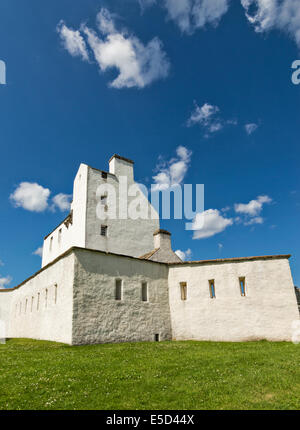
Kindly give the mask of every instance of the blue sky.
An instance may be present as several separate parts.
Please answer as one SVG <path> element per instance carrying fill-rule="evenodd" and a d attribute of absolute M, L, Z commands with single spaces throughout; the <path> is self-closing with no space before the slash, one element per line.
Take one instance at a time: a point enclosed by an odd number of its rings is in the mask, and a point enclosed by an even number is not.
<path fill-rule="evenodd" d="M 40 257 L 33 254 L 42 244 L 42 238 L 65 217 L 68 197 L 72 192 L 73 179 L 81 162 L 107 171 L 107 161 L 114 152 L 135 160 L 135 179 L 149 186 L 162 173 L 172 182 L 172 164 L 180 162 L 178 176 L 182 183 L 205 184 L 205 207 L 208 222 L 205 237 L 196 238 L 192 231 L 184 231 L 185 220 L 162 221 L 161 226 L 173 232 L 173 249 L 189 252 L 187 258 L 200 259 L 292 253 L 291 265 L 295 284 L 300 284 L 300 253 L 299 230 L 300 197 L 299 166 L 300 159 L 299 138 L 300 131 L 299 108 L 300 85 L 294 85 L 291 80 L 293 61 L 300 58 L 300 3 L 292 0 L 274 1 L 272 8 L 264 9 L 266 1 L 182 0 L 178 10 L 178 0 L 150 1 L 142 7 L 138 0 L 95 0 L 50 2 L 5 0 L 0 3 L 0 57 L 7 65 L 7 85 L 0 85 L 1 160 L 0 203 L 2 221 L 0 225 L 0 280 L 3 286 L 14 286 L 40 268 Z M 29 190 L 19 186 L 23 182 L 40 185 L 32 189 L 40 200 L 28 199 Z M 185 148 L 185 155 L 177 149 Z"/>

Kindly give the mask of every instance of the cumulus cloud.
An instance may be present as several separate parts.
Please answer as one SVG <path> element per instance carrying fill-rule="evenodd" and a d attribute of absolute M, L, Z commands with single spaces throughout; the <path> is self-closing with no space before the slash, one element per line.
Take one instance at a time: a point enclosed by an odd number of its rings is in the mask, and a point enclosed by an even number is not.
<path fill-rule="evenodd" d="M 237 125 L 237 120 L 233 119 L 234 120 L 225 120 L 221 118 L 219 114 L 220 110 L 217 106 L 212 105 L 208 103 L 204 103 L 201 107 L 195 102 L 194 105 L 194 109 L 192 112 L 190 117 L 187 122 L 187 126 L 192 127 L 190 126 L 199 125 L 203 129 L 205 133 L 205 137 L 209 137 L 212 134 L 217 132 L 224 128 L 224 126 L 229 125 Z"/>
<path fill-rule="evenodd" d="M 229 5 L 229 0 L 156 0 L 138 0 L 142 10 L 149 6 L 153 5 L 155 3 L 159 3 L 167 10 L 168 18 L 174 21 L 183 33 L 192 34 L 196 29 L 203 28 L 208 25 L 217 26 L 224 14 L 228 11 Z"/>
<path fill-rule="evenodd" d="M 70 210 L 70 199 L 73 196 L 61 193 L 53 197 L 52 204 L 49 201 L 49 197 L 51 193 L 49 189 L 42 186 L 36 183 L 25 182 L 21 182 L 16 189 L 10 196 L 10 200 L 15 207 L 20 207 L 26 210 L 33 212 L 43 212 L 48 209 L 55 211 L 56 207 L 62 211 Z"/>
<path fill-rule="evenodd" d="M 272 200 L 269 196 L 265 195 L 261 195 L 263 196 L 258 196 L 257 199 L 251 200 L 248 204 L 238 203 L 234 205 L 235 212 L 248 215 L 252 217 L 258 216 L 261 212 L 264 204 L 267 204 L 272 202 Z"/>
<path fill-rule="evenodd" d="M 167 162 L 162 161 L 156 168 L 157 172 L 158 172 L 153 178 L 155 184 L 152 189 L 155 191 L 165 190 L 176 184 L 181 184 L 188 170 L 191 158 L 192 152 L 183 146 L 178 146 L 176 150 L 177 157 L 173 158 Z"/>
<path fill-rule="evenodd" d="M 88 61 L 89 57 L 86 44 L 83 38 L 78 30 L 73 30 L 65 25 L 64 21 L 61 21 L 57 27 L 57 31 L 60 36 L 62 43 L 64 47 L 72 56 L 76 56 L 81 57 L 82 60 Z"/>
<path fill-rule="evenodd" d="M 10 276 L 2 277 L 0 274 L 0 289 L 4 289 L 11 283 L 12 279 Z"/>
<path fill-rule="evenodd" d="M 250 123 L 245 125 L 245 129 L 248 135 L 250 135 L 256 131 L 258 127 L 258 125 L 254 123 Z"/>
<path fill-rule="evenodd" d="M 21 207 L 26 210 L 34 212 L 42 212 L 47 209 L 48 205 L 48 199 L 50 194 L 50 190 L 36 183 L 22 182 L 10 196 L 10 200 L 11 200 L 15 207 Z"/>
<path fill-rule="evenodd" d="M 72 195 L 60 193 L 56 195 L 55 195 L 52 200 L 53 204 L 52 208 L 55 209 L 56 207 L 62 211 L 68 211 L 70 210 Z"/>
<path fill-rule="evenodd" d="M 148 44 L 144 45 L 135 35 L 129 34 L 127 30 L 117 30 L 114 18 L 107 9 L 102 8 L 97 17 L 97 22 L 99 33 L 83 24 L 80 30 L 76 32 L 84 42 L 83 35 L 84 35 L 99 67 L 102 72 L 112 69 L 116 69 L 118 73 L 117 77 L 108 85 L 117 89 L 134 87 L 143 88 L 149 85 L 156 80 L 167 77 L 169 72 L 170 64 L 165 52 L 164 52 L 162 43 L 159 38 L 155 37 Z M 66 29 L 72 32 L 74 30 Z M 65 48 L 70 52 L 70 49 Z"/>
<path fill-rule="evenodd" d="M 191 258 L 192 254 L 192 253 L 191 249 L 186 249 L 188 250 L 184 251 L 179 250 L 175 251 L 176 255 L 183 261 L 187 261 L 186 260 Z"/>
<path fill-rule="evenodd" d="M 297 44 L 300 48 L 300 4 L 299 0 L 241 0 L 242 6 L 244 7 L 246 16 L 249 22 L 253 25 L 256 32 L 261 33 L 276 29 L 287 33 Z"/>
<path fill-rule="evenodd" d="M 42 257 L 43 252 L 43 248 L 42 246 L 38 248 L 33 252 L 33 255 L 38 255 L 36 256 Z"/>
<path fill-rule="evenodd" d="M 193 221 L 193 228 L 194 232 L 193 239 L 202 239 L 206 238 L 211 237 L 225 230 L 229 226 L 233 224 L 233 219 L 224 217 L 219 210 L 215 209 L 208 209 L 202 213 L 198 213 L 195 217 Z"/>

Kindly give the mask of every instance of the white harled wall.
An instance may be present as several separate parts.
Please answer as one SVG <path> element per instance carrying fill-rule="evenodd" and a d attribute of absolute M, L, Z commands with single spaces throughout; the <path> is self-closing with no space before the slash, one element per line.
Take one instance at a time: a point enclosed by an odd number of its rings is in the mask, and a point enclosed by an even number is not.
<path fill-rule="evenodd" d="M 128 257 L 101 253 L 85 250 L 75 250 L 74 310 L 73 315 L 73 344 L 117 342 L 154 341 L 155 335 L 159 334 L 160 340 L 168 340 L 172 339 L 168 291 L 168 267 L 163 264 L 155 263 Z M 118 301 L 115 296 L 116 280 L 122 280 L 122 300 Z M 147 283 L 148 293 L 148 301 L 142 301 L 142 283 Z"/>
<path fill-rule="evenodd" d="M 273 341 L 291 341 L 293 321 L 300 320 L 294 291 L 294 287 L 288 259 L 283 259 L 273 259 L 218 263 L 214 262 L 202 264 L 195 263 L 171 266 L 169 270 L 169 293 L 173 338 L 179 340 L 193 339 L 198 340 L 223 341 L 241 341 L 267 339 Z M 181 300 L 180 289 L 180 282 L 187 282 L 187 301 Z M 246 277 L 246 296 L 242 297 L 240 292 L 239 277 Z M 215 279 L 215 286 L 216 298 L 210 298 L 209 285 L 208 281 Z"/>
<path fill-rule="evenodd" d="M 133 164 L 119 158 L 113 157 L 109 165 L 109 172 L 106 180 L 102 176 L 102 171 L 90 167 L 85 164 L 81 164 L 74 181 L 73 192 L 73 201 L 71 207 L 73 221 L 67 228 L 63 222 L 50 234 L 45 238 L 43 247 L 42 268 L 74 246 L 116 253 L 138 257 L 145 254 L 153 249 L 153 234 L 159 227 L 159 218 L 149 202 L 141 191 L 139 195 L 147 207 L 149 217 L 145 219 L 132 219 L 128 217 L 124 220 L 119 215 L 119 186 L 121 177 L 127 178 L 128 187 L 135 184 Z M 97 207 L 100 203 L 101 195 L 97 195 L 98 186 L 109 184 L 116 191 L 116 219 L 100 219 L 97 213 Z M 108 225 L 107 237 L 101 236 L 101 225 Z M 132 196 L 127 199 L 129 206 L 136 196 Z M 110 204 L 110 197 L 108 192 L 108 207 Z M 149 214 L 154 215 L 155 219 Z"/>
<path fill-rule="evenodd" d="M 10 294 L 10 313 L 8 326 L 7 337 L 16 338 L 31 338 L 35 339 L 48 340 L 70 344 L 72 343 L 72 324 L 73 302 L 74 257 L 74 254 L 71 252 L 43 270 L 38 273 L 19 287 L 6 294 Z M 0 301 L 2 302 L 2 294 L 0 294 Z"/>
<path fill-rule="evenodd" d="M 86 207 L 87 195 L 88 173 L 89 166 L 81 164 L 75 178 L 73 188 L 73 201 L 71 205 L 72 217 L 72 223 L 67 226 L 62 222 L 52 233 L 48 235 L 44 241 L 43 248 L 42 267 L 43 267 L 74 246 L 85 247 L 86 223 Z M 61 235 L 59 232 L 61 229 Z"/>
<path fill-rule="evenodd" d="M 115 157 L 110 163 L 110 173 L 105 181 L 102 177 L 101 172 L 95 169 L 89 168 L 88 189 L 86 235 L 86 248 L 98 250 L 137 257 L 141 256 L 153 250 L 153 234 L 159 227 L 159 218 L 156 212 L 156 219 L 151 219 L 150 215 L 147 219 L 120 219 L 119 214 L 119 191 L 120 177 L 127 178 L 128 187 L 135 184 L 133 174 L 133 165 Z M 116 193 L 116 211 L 117 219 L 99 219 L 97 215 L 97 207 L 100 203 L 100 196 L 95 195 L 98 187 L 106 184 L 112 186 Z M 148 209 L 147 209 L 149 216 L 153 208 L 141 191 L 140 195 Z M 101 225 L 108 226 L 107 237 L 100 236 Z M 136 197 L 128 197 L 128 206 Z M 109 190 L 107 202 L 110 206 Z"/>

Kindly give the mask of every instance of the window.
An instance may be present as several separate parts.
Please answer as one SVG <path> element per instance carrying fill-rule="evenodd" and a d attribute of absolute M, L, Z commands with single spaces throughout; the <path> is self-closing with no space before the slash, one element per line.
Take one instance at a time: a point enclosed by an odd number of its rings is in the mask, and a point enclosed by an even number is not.
<path fill-rule="evenodd" d="M 106 205 L 107 203 L 107 194 L 103 194 L 105 195 L 101 195 L 100 200 L 102 205 Z"/>
<path fill-rule="evenodd" d="M 209 284 L 210 296 L 212 298 L 216 298 L 215 289 L 215 281 L 213 280 L 209 280 Z"/>
<path fill-rule="evenodd" d="M 32 297 L 31 300 L 31 313 L 33 311 L 34 297 Z"/>
<path fill-rule="evenodd" d="M 25 304 L 25 315 L 27 311 L 28 299 L 26 299 Z"/>
<path fill-rule="evenodd" d="M 107 173 L 102 171 L 101 174 L 101 175 L 103 179 L 107 179 Z"/>
<path fill-rule="evenodd" d="M 59 229 L 58 234 L 58 242 L 60 245 L 61 241 L 62 233 L 62 229 Z"/>
<path fill-rule="evenodd" d="M 50 246 L 49 247 L 50 251 L 52 251 L 53 241 L 53 237 L 51 237 L 50 240 Z"/>
<path fill-rule="evenodd" d="M 48 289 L 46 289 L 45 292 L 45 308 L 47 308 L 48 296 Z"/>
<path fill-rule="evenodd" d="M 106 237 L 107 235 L 107 233 L 108 227 L 104 225 L 101 225 L 101 236 L 102 236 Z"/>
<path fill-rule="evenodd" d="M 118 279 L 117 281 L 116 279 L 115 290 L 115 299 L 118 300 L 122 300 L 122 280 Z"/>
<path fill-rule="evenodd" d="M 54 287 L 55 288 L 54 293 L 54 302 L 56 305 L 57 301 L 57 284 L 55 284 Z"/>
<path fill-rule="evenodd" d="M 40 295 L 40 293 L 38 293 L 37 298 L 37 310 L 39 310 Z"/>
<path fill-rule="evenodd" d="M 158 342 L 160 341 L 160 335 L 159 334 L 155 334 L 154 337 L 155 341 Z"/>
<path fill-rule="evenodd" d="M 187 283 L 185 282 L 181 282 L 180 284 L 181 296 L 181 300 L 187 300 Z"/>
<path fill-rule="evenodd" d="M 142 301 L 147 302 L 148 300 L 148 286 L 146 282 L 143 282 L 142 285 Z"/>
<path fill-rule="evenodd" d="M 241 277 L 240 276 L 239 281 L 241 296 L 246 296 L 246 290 L 245 281 L 245 277 Z"/>

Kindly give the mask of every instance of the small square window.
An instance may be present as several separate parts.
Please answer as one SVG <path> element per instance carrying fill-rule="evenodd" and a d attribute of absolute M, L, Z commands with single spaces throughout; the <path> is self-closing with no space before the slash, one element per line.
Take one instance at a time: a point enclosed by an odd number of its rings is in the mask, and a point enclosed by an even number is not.
<path fill-rule="evenodd" d="M 210 296 L 212 298 L 216 298 L 215 289 L 215 281 L 213 280 L 209 280 L 209 284 Z"/>
<path fill-rule="evenodd" d="M 104 225 L 102 225 L 101 228 L 101 236 L 102 236 L 106 237 L 107 235 L 107 233 L 108 227 Z"/>
<path fill-rule="evenodd" d="M 105 172 L 101 172 L 101 175 L 103 179 L 107 179 L 107 173 Z"/>
<path fill-rule="evenodd" d="M 181 296 L 181 300 L 187 300 L 187 283 L 185 282 L 181 282 L 180 285 Z"/>

